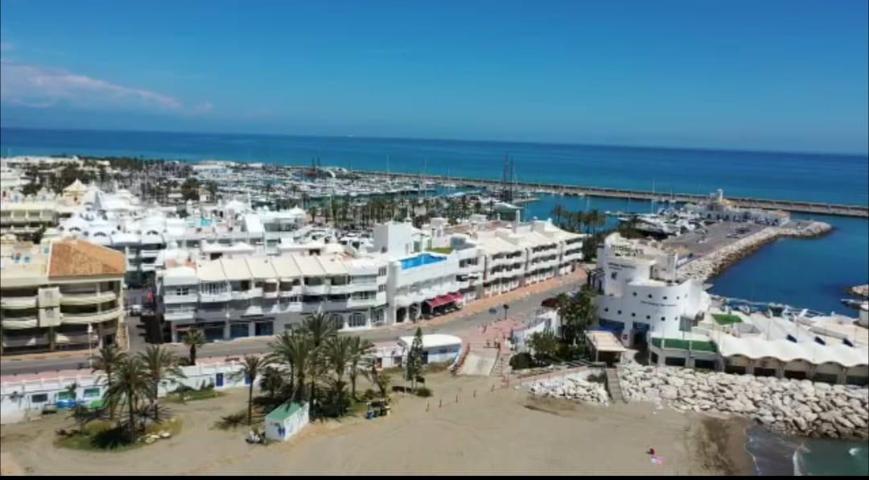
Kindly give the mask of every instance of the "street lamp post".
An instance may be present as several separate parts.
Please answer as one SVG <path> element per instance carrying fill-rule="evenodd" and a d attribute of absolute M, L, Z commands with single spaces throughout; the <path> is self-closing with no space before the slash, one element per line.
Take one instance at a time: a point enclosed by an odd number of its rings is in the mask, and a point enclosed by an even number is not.
<path fill-rule="evenodd" d="M 92 370 L 93 364 L 92 366 L 93 361 L 92 348 L 92 335 L 93 329 L 92 324 L 88 324 L 87 329 L 88 340 L 89 352 L 88 358 L 89 368 L 91 368 Z"/>
<path fill-rule="evenodd" d="M 508 304 L 504 304 L 503 306 L 504 314 L 504 319 L 506 322 L 507 318 L 507 313 L 509 309 L 510 308 Z"/>

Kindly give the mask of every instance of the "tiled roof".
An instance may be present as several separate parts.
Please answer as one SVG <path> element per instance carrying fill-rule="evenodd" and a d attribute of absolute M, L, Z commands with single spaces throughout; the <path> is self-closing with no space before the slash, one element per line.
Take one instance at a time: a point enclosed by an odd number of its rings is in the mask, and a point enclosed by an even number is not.
<path fill-rule="evenodd" d="M 99 276 L 121 276 L 125 274 L 126 268 L 126 260 L 123 253 L 82 240 L 64 240 L 52 244 L 49 272 L 49 279 L 76 277 Z"/>

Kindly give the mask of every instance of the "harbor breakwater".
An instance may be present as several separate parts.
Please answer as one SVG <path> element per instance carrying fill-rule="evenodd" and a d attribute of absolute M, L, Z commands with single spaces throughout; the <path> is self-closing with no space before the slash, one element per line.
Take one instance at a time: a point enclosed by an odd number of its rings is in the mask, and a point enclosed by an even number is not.
<path fill-rule="evenodd" d="M 832 230 L 832 226 L 824 222 L 812 221 L 781 226 L 770 226 L 727 245 L 711 253 L 686 263 L 678 269 L 677 274 L 679 280 L 694 279 L 703 282 L 717 275 L 733 264 L 744 258 L 765 245 L 781 237 L 788 237 L 809 238 L 824 235 Z"/>
<path fill-rule="evenodd" d="M 869 439 L 869 388 L 828 384 L 806 380 L 784 379 L 701 371 L 675 367 L 658 367 L 627 364 L 619 367 L 620 385 L 627 401 L 642 401 L 651 402 L 683 412 L 693 411 L 698 413 L 725 417 L 734 416 L 747 417 L 776 433 L 813 438 Z M 602 384 L 583 380 L 581 373 L 567 376 L 528 383 L 525 387 L 534 395 L 569 399 L 585 403 L 608 405 L 609 400 Z"/>

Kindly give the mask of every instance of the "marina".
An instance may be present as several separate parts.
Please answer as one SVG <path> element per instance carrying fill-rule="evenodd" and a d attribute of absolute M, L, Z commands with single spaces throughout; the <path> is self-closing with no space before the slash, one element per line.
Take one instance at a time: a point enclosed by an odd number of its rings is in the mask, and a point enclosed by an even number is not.
<path fill-rule="evenodd" d="M 706 199 L 704 195 L 681 193 L 658 193 L 650 191 L 543 183 L 517 182 L 516 187 L 542 193 L 572 196 L 587 196 L 661 202 L 696 202 Z M 790 201 L 770 199 L 741 197 L 729 197 L 735 205 L 746 208 L 756 208 L 782 210 L 793 212 L 869 218 L 869 206 L 801 201 Z M 447 182 L 469 187 L 497 188 L 502 183 L 494 180 L 428 175 L 427 178 L 441 182 Z M 415 177 L 410 174 L 362 171 L 356 171 L 361 175 L 387 179 L 406 179 Z"/>

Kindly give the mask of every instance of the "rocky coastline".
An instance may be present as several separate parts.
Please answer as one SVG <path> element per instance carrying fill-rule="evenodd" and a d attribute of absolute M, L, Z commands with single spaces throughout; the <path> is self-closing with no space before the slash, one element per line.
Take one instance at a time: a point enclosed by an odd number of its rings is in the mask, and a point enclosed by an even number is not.
<path fill-rule="evenodd" d="M 771 226 L 736 241 L 714 252 L 687 263 L 678 269 L 677 274 L 680 280 L 693 279 L 703 282 L 719 274 L 729 267 L 757 250 L 763 246 L 781 237 L 788 237 L 809 238 L 824 235 L 832 230 L 831 225 L 823 222 L 812 221 L 810 222 L 798 222 L 779 227 Z"/>
<path fill-rule="evenodd" d="M 620 386 L 627 402 L 643 401 L 655 403 L 682 412 L 690 411 L 717 417 L 737 417 L 750 419 L 777 433 L 813 438 L 869 439 L 869 390 L 865 387 L 834 385 L 806 380 L 784 379 L 701 371 L 676 367 L 657 367 L 629 364 L 619 367 Z M 567 376 L 531 382 L 525 386 L 531 394 L 544 397 L 562 398 L 589 404 L 609 405 L 610 400 L 603 384 L 585 380 L 582 374 L 572 374 Z"/>

